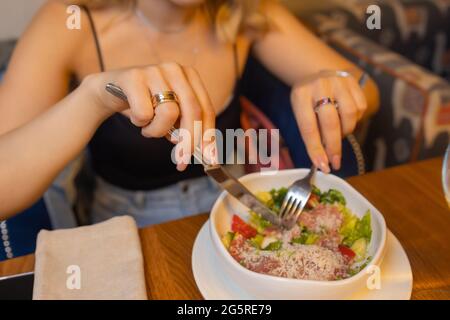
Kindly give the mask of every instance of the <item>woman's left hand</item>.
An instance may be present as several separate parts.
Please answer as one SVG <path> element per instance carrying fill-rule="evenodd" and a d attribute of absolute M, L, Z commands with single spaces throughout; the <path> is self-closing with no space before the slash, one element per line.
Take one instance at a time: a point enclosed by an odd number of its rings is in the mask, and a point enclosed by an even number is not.
<path fill-rule="evenodd" d="M 367 107 L 366 97 L 355 78 L 351 76 L 345 77 L 334 76 L 317 78 L 311 82 L 294 86 L 291 93 L 291 100 L 296 119 L 309 156 L 312 162 L 325 173 L 330 172 L 330 162 L 333 170 L 337 170 L 341 167 L 342 145 L 342 138 L 354 131 L 357 123 L 362 117 Z M 320 101 L 328 98 L 337 102 L 337 106 L 331 103 L 319 106 L 316 105 Z"/>

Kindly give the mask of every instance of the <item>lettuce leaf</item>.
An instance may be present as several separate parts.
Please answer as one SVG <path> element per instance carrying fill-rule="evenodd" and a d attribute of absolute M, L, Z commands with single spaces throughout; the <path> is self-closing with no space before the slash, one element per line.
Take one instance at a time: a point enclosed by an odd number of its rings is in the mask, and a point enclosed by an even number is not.
<path fill-rule="evenodd" d="M 363 238 L 370 242 L 372 233 L 371 224 L 371 217 L 369 209 L 364 216 L 360 219 L 350 213 L 348 209 L 343 210 L 344 220 L 339 232 L 344 237 L 343 244 L 350 247 L 351 247 L 357 239 Z"/>
<path fill-rule="evenodd" d="M 279 212 L 283 200 L 287 193 L 288 189 L 286 188 L 282 188 L 278 189 L 271 189 L 269 193 L 271 194 L 272 198 L 272 203 L 270 207 L 273 210 L 277 212 Z"/>
<path fill-rule="evenodd" d="M 282 241 L 278 240 L 279 241 L 272 242 L 266 247 L 262 250 L 274 251 L 277 251 L 281 249 L 282 247 Z"/>
<path fill-rule="evenodd" d="M 252 245 L 256 248 L 261 249 L 262 243 L 264 240 L 264 236 L 263 236 L 259 234 L 249 240 Z"/>
<path fill-rule="evenodd" d="M 320 197 L 321 195 L 321 191 L 317 186 L 313 185 L 312 188 L 312 194 L 314 194 Z"/>
<path fill-rule="evenodd" d="M 312 232 L 309 232 L 305 227 L 302 231 L 300 236 L 291 240 L 292 243 L 302 244 L 309 245 L 315 244 L 320 237 L 320 236 Z"/>
<path fill-rule="evenodd" d="M 229 249 L 230 246 L 233 239 L 234 239 L 235 233 L 233 232 L 228 232 L 221 238 L 222 242 L 227 249 Z"/>
<path fill-rule="evenodd" d="M 340 229 L 340 233 L 344 238 L 350 236 L 353 231 L 354 230 L 359 219 L 346 207 L 342 205 L 338 207 L 340 211 L 343 215 L 343 222 Z"/>
<path fill-rule="evenodd" d="M 256 229 L 259 234 L 263 233 L 266 228 L 272 225 L 269 221 L 263 218 L 258 214 L 252 211 L 250 211 L 250 215 L 249 224 Z"/>
<path fill-rule="evenodd" d="M 341 192 L 335 189 L 329 189 L 329 190 L 320 194 L 320 202 L 323 203 L 332 204 L 337 203 L 341 204 L 345 206 L 346 202 L 345 198 Z"/>

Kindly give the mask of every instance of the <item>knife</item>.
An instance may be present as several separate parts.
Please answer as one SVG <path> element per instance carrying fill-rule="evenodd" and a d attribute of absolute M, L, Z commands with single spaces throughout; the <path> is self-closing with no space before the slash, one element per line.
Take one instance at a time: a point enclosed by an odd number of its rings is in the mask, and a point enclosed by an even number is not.
<path fill-rule="evenodd" d="M 278 226 L 282 226 L 280 217 L 274 211 L 270 209 L 264 204 L 250 191 L 229 172 L 226 168 L 219 164 L 210 164 L 203 156 L 200 148 L 197 146 L 194 151 L 193 156 L 203 165 L 205 173 L 219 184 L 220 187 L 228 192 L 232 196 L 249 209 L 255 212 L 265 219 Z M 105 87 L 106 91 L 127 102 L 127 96 L 120 87 L 109 82 Z M 175 127 L 172 127 L 168 133 L 169 137 L 166 137 L 170 140 L 173 139 L 178 142 L 178 133 Z"/>

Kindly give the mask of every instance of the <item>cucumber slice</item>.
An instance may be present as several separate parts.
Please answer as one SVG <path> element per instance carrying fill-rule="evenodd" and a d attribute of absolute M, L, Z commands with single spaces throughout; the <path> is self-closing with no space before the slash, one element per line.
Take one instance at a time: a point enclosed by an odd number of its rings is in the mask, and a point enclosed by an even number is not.
<path fill-rule="evenodd" d="M 221 238 L 222 242 L 227 249 L 229 249 L 231 243 L 234 238 L 235 234 L 232 232 L 228 232 Z"/>
<path fill-rule="evenodd" d="M 355 260 L 358 261 L 360 261 L 364 259 L 366 254 L 367 246 L 367 240 L 364 238 L 360 238 L 354 242 L 350 249 L 354 252 L 355 252 L 356 256 Z"/>

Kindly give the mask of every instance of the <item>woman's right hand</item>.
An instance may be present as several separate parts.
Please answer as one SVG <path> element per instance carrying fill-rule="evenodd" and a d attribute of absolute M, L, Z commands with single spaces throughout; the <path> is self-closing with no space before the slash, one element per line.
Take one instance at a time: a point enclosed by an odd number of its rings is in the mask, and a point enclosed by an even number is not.
<path fill-rule="evenodd" d="M 89 89 L 102 112 L 106 112 L 108 116 L 116 112 L 125 113 L 133 124 L 140 128 L 143 136 L 151 138 L 164 137 L 172 127 L 179 123 L 181 140 L 176 145 L 177 163 L 177 169 L 181 171 L 187 167 L 190 157 L 194 149 L 201 141 L 196 141 L 204 137 L 203 132 L 215 128 L 215 113 L 208 95 L 197 71 L 190 67 L 184 67 L 176 63 L 165 63 L 139 68 L 126 69 L 91 75 L 85 78 L 81 85 Z M 169 102 L 153 108 L 151 96 L 164 91 L 174 91 L 178 97 L 179 103 Z M 128 103 L 114 96 L 105 90 L 107 83 L 112 83 L 122 88 L 128 99 Z M 200 121 L 202 126 L 201 134 L 194 132 L 194 125 L 195 121 Z M 202 141 L 203 145 L 210 143 L 212 141 Z"/>

